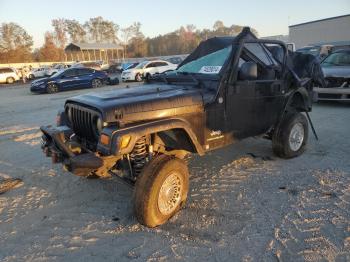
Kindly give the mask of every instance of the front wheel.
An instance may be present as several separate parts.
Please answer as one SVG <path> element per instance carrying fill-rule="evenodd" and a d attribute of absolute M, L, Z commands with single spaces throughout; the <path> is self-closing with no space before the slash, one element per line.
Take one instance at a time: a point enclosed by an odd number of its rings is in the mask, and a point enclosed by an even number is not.
<path fill-rule="evenodd" d="M 98 88 L 102 86 L 102 81 L 99 79 L 93 79 L 91 83 L 93 89 L 94 88 Z"/>
<path fill-rule="evenodd" d="M 136 74 L 135 79 L 138 83 L 139 82 L 143 81 L 143 79 L 141 75 L 142 74 L 137 73 L 139 74 Z"/>
<path fill-rule="evenodd" d="M 51 94 L 56 93 L 59 91 L 57 84 L 51 83 L 47 85 L 47 93 Z"/>
<path fill-rule="evenodd" d="M 154 158 L 147 164 L 137 179 L 134 194 L 134 211 L 137 218 L 140 223 L 148 227 L 155 227 L 163 224 L 179 211 L 186 201 L 189 187 L 189 174 L 187 166 L 183 160 L 165 155 L 161 155 Z"/>
<path fill-rule="evenodd" d="M 10 84 L 14 83 L 15 79 L 12 77 L 8 77 L 6 80 L 7 83 Z"/>
<path fill-rule="evenodd" d="M 292 158 L 301 155 L 305 150 L 307 144 L 308 138 L 308 123 L 306 117 L 302 114 L 298 112 L 292 112 L 288 113 L 278 129 L 273 135 L 272 140 L 273 150 L 276 155 L 283 158 Z"/>

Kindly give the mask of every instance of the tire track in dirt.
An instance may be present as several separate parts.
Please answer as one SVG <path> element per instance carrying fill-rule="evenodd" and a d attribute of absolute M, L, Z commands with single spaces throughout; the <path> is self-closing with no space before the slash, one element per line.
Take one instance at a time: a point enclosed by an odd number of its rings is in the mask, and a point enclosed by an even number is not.
<path fill-rule="evenodd" d="M 40 144 L 40 139 L 42 135 L 42 134 L 38 127 L 31 127 L 20 125 L 14 125 L 16 126 L 12 126 L 5 128 L 0 128 L 0 142 L 2 142 L 10 140 L 32 146 L 35 146 Z"/>
<path fill-rule="evenodd" d="M 246 189 L 243 184 L 253 176 L 272 172 L 270 163 L 261 159 L 243 156 L 223 166 L 220 170 L 210 167 L 200 168 L 192 167 L 191 178 L 191 186 L 192 190 L 189 193 L 189 199 L 184 211 L 184 215 L 179 214 L 169 223 L 164 226 L 164 229 L 171 231 L 177 229 L 183 241 L 188 244 L 193 243 L 204 245 L 214 249 L 219 246 L 231 245 L 231 240 L 236 235 L 241 233 L 253 220 L 252 209 L 250 202 L 246 195 Z M 180 248 L 177 253 L 182 253 Z"/>
<path fill-rule="evenodd" d="M 272 249 L 278 259 L 282 261 L 303 261 L 350 261 L 350 181 L 349 174 L 344 173 L 333 170 L 327 170 L 325 171 L 317 171 L 312 174 L 319 182 L 318 187 L 309 188 L 301 192 L 300 194 L 294 211 L 287 214 L 284 218 L 281 225 L 275 229 L 275 243 Z"/>
<path fill-rule="evenodd" d="M 152 249 L 151 253 L 141 255 L 147 261 L 154 261 L 165 260 L 173 258 L 186 260 L 199 261 L 195 259 L 201 257 L 216 256 L 219 261 L 221 259 L 215 254 L 218 250 L 227 250 L 224 253 L 231 253 L 226 249 L 233 246 L 232 240 L 244 231 L 246 227 L 249 227 L 253 220 L 252 208 L 246 193 L 245 183 L 253 176 L 273 172 L 270 163 L 259 158 L 255 158 L 243 156 L 223 166 L 219 170 L 213 166 L 211 162 L 207 162 L 204 166 L 202 161 L 201 166 L 191 165 L 190 189 L 187 204 L 183 210 L 175 215 L 168 223 L 156 229 L 148 229 L 138 224 L 136 220 L 132 219 L 131 223 L 124 225 L 120 225 L 112 231 L 113 234 L 125 236 L 136 232 L 140 234 L 154 234 L 154 237 L 162 237 L 165 246 L 156 248 L 150 248 L 150 242 L 145 243 L 146 249 Z M 125 258 L 135 257 L 140 258 L 135 249 L 129 249 L 125 251 Z M 194 251 L 199 252 L 195 254 Z"/>

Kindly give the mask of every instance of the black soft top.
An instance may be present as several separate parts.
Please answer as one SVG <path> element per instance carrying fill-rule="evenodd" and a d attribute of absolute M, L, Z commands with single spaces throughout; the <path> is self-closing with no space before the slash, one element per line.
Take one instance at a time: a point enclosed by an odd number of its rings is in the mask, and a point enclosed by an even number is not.
<path fill-rule="evenodd" d="M 201 42 L 197 48 L 179 65 L 179 67 L 192 61 L 204 56 L 222 49 L 227 47 L 235 43 L 239 43 L 240 39 L 245 39 L 249 40 L 256 39 L 256 36 L 251 32 L 249 27 L 244 27 L 241 33 L 236 36 L 215 37 Z"/>

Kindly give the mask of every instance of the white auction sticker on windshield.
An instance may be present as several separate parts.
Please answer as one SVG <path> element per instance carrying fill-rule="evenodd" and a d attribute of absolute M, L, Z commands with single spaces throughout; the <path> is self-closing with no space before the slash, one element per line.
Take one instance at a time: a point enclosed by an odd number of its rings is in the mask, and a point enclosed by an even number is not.
<path fill-rule="evenodd" d="M 199 73 L 210 74 L 215 74 L 219 73 L 220 69 L 221 71 L 222 66 L 204 66 L 200 69 Z"/>

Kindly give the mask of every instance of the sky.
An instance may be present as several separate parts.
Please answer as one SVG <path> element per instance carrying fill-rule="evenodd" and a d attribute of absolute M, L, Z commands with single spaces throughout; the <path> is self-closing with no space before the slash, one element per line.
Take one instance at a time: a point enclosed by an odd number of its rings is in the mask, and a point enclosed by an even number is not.
<path fill-rule="evenodd" d="M 170 1 L 160 0 L 125 0 L 121 1 L 115 0 L 100 0 L 96 1 L 82 0 L 61 0 L 47 1 L 33 0 L 29 1 L 19 0 L 0 0 L 0 23 L 9 22 L 14 22 L 22 26 L 29 34 L 33 36 L 35 49 L 44 43 L 44 32 L 52 30 L 51 20 L 57 18 L 75 19 L 83 23 L 91 17 L 101 16 L 116 23 L 122 28 L 127 26 L 137 21 L 142 23 L 141 29 L 147 38 L 173 31 L 183 25 L 194 24 L 198 29 L 211 28 L 216 20 L 222 20 L 226 26 L 234 24 L 254 27 L 259 32 L 259 36 L 266 36 L 284 34 L 288 34 L 288 25 L 296 24 L 329 17 L 350 14 L 350 0 L 334 0 L 330 1 L 314 0 L 293 0 L 289 1 L 265 0 L 236 1 L 232 0 L 174 0 Z"/>

